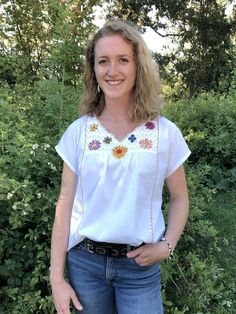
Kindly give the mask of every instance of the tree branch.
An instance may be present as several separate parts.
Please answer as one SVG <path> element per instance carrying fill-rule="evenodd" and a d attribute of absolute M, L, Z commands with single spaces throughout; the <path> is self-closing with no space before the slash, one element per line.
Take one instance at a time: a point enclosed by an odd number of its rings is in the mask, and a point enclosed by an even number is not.
<path fill-rule="evenodd" d="M 164 38 L 165 37 L 180 37 L 184 35 L 181 33 L 177 34 L 179 33 L 168 33 L 164 35 L 165 34 L 162 34 L 158 31 L 153 28 L 152 28 L 155 32 L 155 33 Z"/>

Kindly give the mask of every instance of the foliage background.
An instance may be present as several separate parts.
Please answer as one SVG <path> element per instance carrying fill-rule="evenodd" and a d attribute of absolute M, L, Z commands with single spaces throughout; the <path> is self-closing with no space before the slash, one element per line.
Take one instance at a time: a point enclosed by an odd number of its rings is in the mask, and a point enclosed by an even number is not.
<path fill-rule="evenodd" d="M 61 161 L 55 152 L 54 146 L 67 126 L 79 115 L 78 106 L 83 80 L 83 62 L 84 46 L 89 35 L 94 30 L 93 19 L 93 7 L 103 1 L 1 1 L 0 36 L 0 126 L 0 165 L 2 170 L 0 176 L 0 203 L 1 207 L 0 228 L 0 313 L 54 313 L 48 280 L 50 236 L 60 181 Z M 122 5 L 120 13 L 132 20 L 141 28 L 153 21 L 143 19 L 154 3 L 159 14 L 155 18 L 161 28 L 160 16 L 165 16 L 177 26 L 180 14 L 192 12 L 195 27 L 189 34 L 189 40 L 193 42 L 193 33 L 198 31 L 196 27 L 198 18 L 210 16 L 212 29 L 228 27 L 227 45 L 216 50 L 227 58 L 216 81 L 211 75 L 205 83 L 194 87 L 190 76 L 186 76 L 184 71 L 200 64 L 202 56 L 212 58 L 209 50 L 214 48 L 211 42 L 206 49 L 196 35 L 194 39 L 203 50 L 195 55 L 195 60 L 186 59 L 176 55 L 175 59 L 168 54 L 157 57 L 161 65 L 166 103 L 163 113 L 180 127 L 192 152 L 186 168 L 190 198 L 190 217 L 185 232 L 180 241 L 173 260 L 162 263 L 163 299 L 167 313 L 235 313 L 235 238 L 233 230 L 236 221 L 235 202 L 236 162 L 236 77 L 234 67 L 234 47 L 235 39 L 231 32 L 235 24 L 222 13 L 225 1 L 205 1 L 205 11 L 199 5 L 200 1 L 184 1 L 183 5 L 178 2 L 166 1 L 166 6 L 158 7 L 161 2 L 146 1 L 140 10 L 139 20 L 136 1 L 117 2 L 113 1 L 108 13 L 115 12 Z M 164 213 L 168 205 L 168 197 L 165 191 Z M 183 32 L 191 26 L 191 22 L 185 21 Z M 220 58 L 213 58 L 213 65 L 218 67 Z M 207 9 L 214 4 L 215 12 L 211 15 Z M 180 42 L 177 49 L 179 52 L 186 48 Z M 197 71 L 190 74 L 197 77 L 196 82 L 200 82 Z M 213 24 L 215 16 L 222 21 Z M 190 53 L 194 48 L 193 44 L 189 46 Z M 184 5 L 189 10 L 184 12 Z"/>

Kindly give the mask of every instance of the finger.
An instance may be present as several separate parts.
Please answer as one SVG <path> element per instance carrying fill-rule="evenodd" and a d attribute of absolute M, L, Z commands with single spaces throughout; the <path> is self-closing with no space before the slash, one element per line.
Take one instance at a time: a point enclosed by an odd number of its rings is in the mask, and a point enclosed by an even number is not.
<path fill-rule="evenodd" d="M 59 307 L 58 313 L 63 314 L 71 314 L 70 309 L 70 308 L 69 304 L 62 303 L 64 304 L 59 304 L 58 309 Z"/>
<path fill-rule="evenodd" d="M 156 262 L 151 258 L 145 258 L 138 256 L 140 257 L 138 257 L 134 260 L 141 266 L 149 266 L 154 264 Z"/>
<path fill-rule="evenodd" d="M 127 253 L 127 257 L 130 258 L 134 258 L 138 256 L 142 253 L 143 249 L 141 247 L 139 248 L 138 248 Z"/>
<path fill-rule="evenodd" d="M 59 310 L 57 310 L 57 314 L 71 314 L 70 309 L 63 309 L 65 310 L 61 309 Z"/>
<path fill-rule="evenodd" d="M 73 294 L 71 298 L 73 303 L 75 307 L 75 308 L 81 311 L 83 308 L 81 304 L 76 296 L 76 294 Z"/>
<path fill-rule="evenodd" d="M 142 266 L 147 262 L 147 259 L 142 253 L 135 258 L 136 263 L 137 263 Z"/>

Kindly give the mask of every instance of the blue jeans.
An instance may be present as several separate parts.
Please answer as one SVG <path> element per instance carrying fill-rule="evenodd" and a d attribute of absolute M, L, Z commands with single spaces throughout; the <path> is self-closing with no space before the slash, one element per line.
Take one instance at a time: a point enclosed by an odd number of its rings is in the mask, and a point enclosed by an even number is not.
<path fill-rule="evenodd" d="M 134 259 L 122 258 L 111 258 L 93 253 L 87 251 L 83 244 L 70 249 L 67 255 L 67 264 L 69 281 L 84 308 L 82 311 L 76 311 L 76 313 L 87 314 L 163 314 L 163 308 L 161 296 L 160 277 L 160 268 L 158 263 L 151 266 L 139 266 Z"/>

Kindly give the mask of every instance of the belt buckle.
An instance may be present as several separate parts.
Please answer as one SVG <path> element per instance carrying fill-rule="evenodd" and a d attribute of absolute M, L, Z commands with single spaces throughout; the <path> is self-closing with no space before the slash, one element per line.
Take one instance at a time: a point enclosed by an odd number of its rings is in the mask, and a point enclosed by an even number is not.
<path fill-rule="evenodd" d="M 110 251 L 111 253 L 112 258 L 113 257 L 117 257 L 119 254 L 119 253 L 118 249 L 112 248 L 112 246 Z"/>
<path fill-rule="evenodd" d="M 88 251 L 88 252 L 93 253 L 94 253 L 94 248 L 93 244 L 89 241 L 90 242 L 86 243 L 86 247 Z"/>
<path fill-rule="evenodd" d="M 126 255 L 131 249 L 132 251 L 132 246 L 130 245 L 125 245 L 125 247 L 120 247 L 115 245 L 103 245 L 103 243 L 100 244 L 89 239 L 85 239 L 85 246 L 88 252 L 92 253 L 96 253 L 100 255 L 104 255 L 108 257 L 112 257 L 116 258 L 121 257 L 126 257 Z"/>
<path fill-rule="evenodd" d="M 100 246 L 96 247 L 95 248 L 95 252 L 100 255 L 106 255 L 106 249 L 104 247 Z"/>

